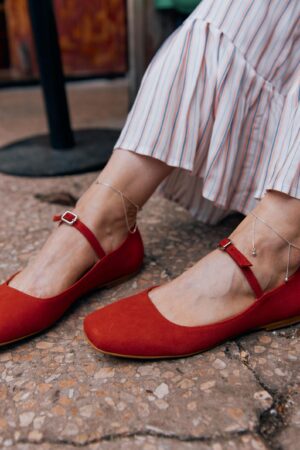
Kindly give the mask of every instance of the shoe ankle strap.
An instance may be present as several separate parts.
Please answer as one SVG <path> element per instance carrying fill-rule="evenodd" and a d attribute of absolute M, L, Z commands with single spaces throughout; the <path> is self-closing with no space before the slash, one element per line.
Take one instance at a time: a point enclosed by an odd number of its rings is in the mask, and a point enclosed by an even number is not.
<path fill-rule="evenodd" d="M 102 259 L 106 254 L 93 232 L 79 219 L 78 215 L 70 211 L 65 211 L 63 214 L 54 216 L 53 219 L 54 222 L 60 222 L 59 225 L 63 223 L 73 227 L 77 229 L 88 241 L 99 258 Z"/>
<path fill-rule="evenodd" d="M 229 238 L 225 238 L 219 242 L 218 247 L 222 250 L 226 252 L 235 262 L 240 268 L 257 298 L 263 295 L 263 291 L 256 277 L 250 267 L 253 265 L 235 246 Z"/>

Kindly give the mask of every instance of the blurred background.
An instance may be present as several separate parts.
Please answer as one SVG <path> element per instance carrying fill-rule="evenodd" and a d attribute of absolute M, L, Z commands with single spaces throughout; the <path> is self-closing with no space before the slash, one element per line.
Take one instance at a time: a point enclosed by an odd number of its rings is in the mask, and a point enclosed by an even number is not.
<path fill-rule="evenodd" d="M 0 172 L 18 175 L 39 176 L 81 172 L 101 168 L 105 162 L 132 105 L 145 70 L 151 59 L 166 38 L 177 28 L 200 1 L 194 0 L 42 0 L 0 0 L 0 150 Z M 78 151 L 78 158 L 86 161 L 75 163 L 75 152 L 72 159 L 70 153 L 53 154 L 52 166 L 49 160 L 49 150 L 73 149 Z M 33 168 L 31 173 L 28 167 L 18 167 L 27 159 L 29 166 L 36 163 L 43 167 Z M 43 173 L 46 159 L 49 163 L 48 173 Z M 55 51 L 55 40 L 58 44 L 59 58 Z M 99 161 L 100 150 L 104 153 Z M 54 19 L 52 24 L 50 8 Z M 103 148 L 99 150 L 99 140 Z M 25 142 L 19 141 L 31 138 Z"/>
<path fill-rule="evenodd" d="M 134 36 L 136 45 L 144 44 L 144 56 L 147 60 L 151 57 L 167 34 L 171 32 L 178 22 L 196 6 L 198 0 L 91 0 L 87 1 L 77 0 L 53 0 L 65 76 L 69 78 L 123 75 L 129 71 L 128 58 L 128 35 L 140 28 L 143 32 L 143 36 Z M 38 76 L 38 69 L 28 9 L 28 0 L 0 0 L 0 77 L 1 85 L 5 84 L 35 80 Z"/>

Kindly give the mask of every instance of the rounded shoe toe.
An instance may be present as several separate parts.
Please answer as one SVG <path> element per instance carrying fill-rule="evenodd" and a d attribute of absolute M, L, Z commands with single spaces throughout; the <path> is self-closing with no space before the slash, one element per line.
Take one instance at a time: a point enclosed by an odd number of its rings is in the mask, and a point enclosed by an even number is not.
<path fill-rule="evenodd" d="M 35 334 L 39 332 L 51 324 L 52 319 L 47 302 L 43 300 L 32 297 L 22 292 L 10 287 L 7 282 L 0 286 L 0 345 L 5 345 L 17 341 Z"/>
<path fill-rule="evenodd" d="M 89 341 L 96 349 L 105 353 L 113 354 L 118 356 L 137 357 L 146 356 L 151 348 L 151 340 L 153 343 L 153 322 L 151 319 L 151 313 L 153 313 L 153 308 L 149 300 L 148 290 L 133 296 L 123 299 L 100 309 L 88 315 L 84 321 L 84 331 Z"/>
<path fill-rule="evenodd" d="M 125 316 L 124 310 L 126 309 L 125 300 L 121 300 L 113 304 L 102 308 L 89 314 L 84 321 L 84 331 L 88 340 L 94 348 L 104 353 L 119 354 L 123 352 L 124 348 L 124 336 L 126 335 L 127 346 L 130 345 L 130 336 L 125 331 L 127 318 Z"/>
<path fill-rule="evenodd" d="M 110 344 L 108 325 L 109 325 L 106 319 L 106 314 L 105 307 L 88 315 L 84 320 L 83 329 L 84 327 L 84 332 L 90 344 L 96 349 L 105 352 L 110 352 Z"/>
<path fill-rule="evenodd" d="M 24 317 L 22 303 L 17 291 L 13 291 L 7 284 L 0 285 L 0 345 L 5 345 L 11 342 L 13 342 L 21 338 L 24 333 L 24 325 L 27 326 L 24 322 Z"/>

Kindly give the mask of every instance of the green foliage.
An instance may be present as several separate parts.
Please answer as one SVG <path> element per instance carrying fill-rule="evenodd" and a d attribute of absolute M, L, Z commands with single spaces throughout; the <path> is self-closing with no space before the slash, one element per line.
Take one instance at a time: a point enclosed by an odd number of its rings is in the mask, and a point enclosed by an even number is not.
<path fill-rule="evenodd" d="M 166 9 L 173 8 L 180 12 L 185 13 L 191 13 L 194 9 L 200 2 L 202 0 L 155 0 L 156 7 L 159 9 Z"/>

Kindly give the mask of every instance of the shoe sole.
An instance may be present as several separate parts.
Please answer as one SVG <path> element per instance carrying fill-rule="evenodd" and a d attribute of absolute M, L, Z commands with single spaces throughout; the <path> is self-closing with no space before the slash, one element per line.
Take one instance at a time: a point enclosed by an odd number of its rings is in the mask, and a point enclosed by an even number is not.
<path fill-rule="evenodd" d="M 196 355 L 197 354 L 201 353 L 209 349 L 199 351 L 188 354 L 179 355 L 165 356 L 141 356 L 127 355 L 115 353 L 110 352 L 102 350 L 96 347 L 89 339 L 85 333 L 84 334 L 84 335 L 86 342 L 90 345 L 99 353 L 115 357 L 118 357 L 126 359 L 147 360 L 169 359 L 174 359 L 187 357 Z"/>
<path fill-rule="evenodd" d="M 300 322 L 300 316 L 295 316 L 295 317 L 288 319 L 280 321 L 274 322 L 272 323 L 259 328 L 259 329 L 263 329 L 269 331 L 271 331 L 289 326 L 294 325 Z"/>
<path fill-rule="evenodd" d="M 140 269 L 139 270 L 129 275 L 120 278 L 108 283 L 106 283 L 102 285 L 97 288 L 86 293 L 85 295 L 90 294 L 104 288 L 111 288 L 120 284 L 132 278 L 133 278 L 139 273 Z M 2 347 L 18 342 L 39 334 L 51 328 L 54 324 L 49 327 L 44 329 L 16 339 L 2 343 L 0 343 L 0 347 Z M 74 301 L 78 300 L 83 297 L 83 296 L 78 298 Z"/>
<path fill-rule="evenodd" d="M 187 354 L 180 355 L 154 356 L 139 356 L 129 355 L 114 353 L 102 350 L 96 347 L 89 339 L 84 332 L 84 336 L 86 340 L 97 352 L 114 357 L 118 357 L 126 359 L 149 360 L 170 359 L 174 359 L 188 357 L 196 355 L 204 352 L 209 350 L 214 347 L 209 347 L 200 351 L 195 352 Z M 276 322 L 271 323 L 267 325 L 260 327 L 252 331 L 259 331 L 263 330 L 270 331 L 294 325 L 300 322 L 300 316 L 295 316 L 295 317 L 288 319 Z"/>

